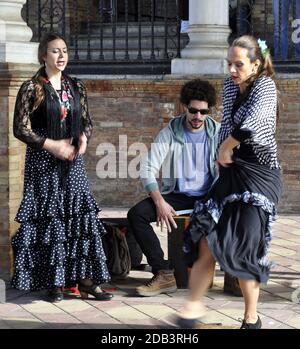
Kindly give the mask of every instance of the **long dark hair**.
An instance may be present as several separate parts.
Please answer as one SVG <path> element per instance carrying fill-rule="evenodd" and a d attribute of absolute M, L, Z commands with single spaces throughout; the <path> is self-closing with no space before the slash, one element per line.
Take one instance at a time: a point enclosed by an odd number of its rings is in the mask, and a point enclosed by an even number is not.
<path fill-rule="evenodd" d="M 42 102 L 44 101 L 45 97 L 44 89 L 43 86 L 46 76 L 45 67 L 45 63 L 43 59 L 43 58 L 47 53 L 48 44 L 52 41 L 59 39 L 63 40 L 67 47 L 67 44 L 65 38 L 57 33 L 49 32 L 44 35 L 39 44 L 38 51 L 38 60 L 39 62 L 42 66 L 32 78 L 35 88 L 35 98 L 33 108 L 33 110 L 37 109 Z"/>
<path fill-rule="evenodd" d="M 262 76 L 270 76 L 274 81 L 275 77 L 275 71 L 273 67 L 273 64 L 271 56 L 269 52 L 264 55 L 263 54 L 256 38 L 252 36 L 248 35 L 244 35 L 235 39 L 231 45 L 231 47 L 238 47 L 247 49 L 249 58 L 251 63 L 255 62 L 258 59 L 261 63 L 256 73 L 249 78 L 250 82 L 256 80 Z"/>
<path fill-rule="evenodd" d="M 238 99 L 237 103 L 240 105 L 246 100 L 248 96 L 255 81 L 259 78 L 263 76 L 267 76 L 273 79 L 275 83 L 275 71 L 273 65 L 272 58 L 270 52 L 263 54 L 261 49 L 256 38 L 252 36 L 248 35 L 244 35 L 235 39 L 232 43 L 230 47 L 238 47 L 242 48 L 247 49 L 249 58 L 251 63 L 253 63 L 257 60 L 259 60 L 260 64 L 256 73 L 250 76 L 250 77 L 247 81 L 247 86 L 246 90 L 242 93 Z M 277 121 L 279 116 L 279 99 L 278 97 L 277 108 Z M 279 92 L 277 88 L 277 95 L 279 98 Z"/>

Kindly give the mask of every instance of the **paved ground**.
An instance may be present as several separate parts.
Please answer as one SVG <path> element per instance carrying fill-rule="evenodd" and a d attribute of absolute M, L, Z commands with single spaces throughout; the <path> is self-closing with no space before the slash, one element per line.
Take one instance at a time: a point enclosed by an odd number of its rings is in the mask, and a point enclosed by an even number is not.
<path fill-rule="evenodd" d="M 92 298 L 84 301 L 72 295 L 58 304 L 51 304 L 43 300 L 44 292 L 27 293 L 9 289 L 7 291 L 7 302 L 0 305 L 0 329 L 17 328 L 66 328 L 70 329 L 87 328 L 112 329 L 141 328 L 164 328 L 168 326 L 177 310 L 181 307 L 187 296 L 187 290 L 178 290 L 176 293 L 154 297 L 140 298 L 135 295 L 134 288 L 153 276 L 148 271 L 132 271 L 127 279 L 112 283 L 109 287 L 115 295 L 112 301 L 106 302 L 93 301 Z M 300 329 L 300 216 L 281 216 L 274 226 L 274 237 L 270 255 L 277 265 L 272 271 L 268 285 L 263 285 L 259 301 L 259 311 L 263 324 L 263 328 L 282 329 Z M 223 273 L 217 270 L 213 288 L 209 292 L 205 300 L 209 310 L 206 319 L 207 323 L 221 323 L 225 326 L 240 326 L 238 319 L 243 317 L 243 303 L 242 298 L 234 297 L 223 293 Z M 165 247 L 166 245 L 166 233 L 159 233 Z M 106 211 L 102 216 L 111 216 L 112 212 Z M 118 215 L 118 211 L 114 211 L 112 215 Z"/>

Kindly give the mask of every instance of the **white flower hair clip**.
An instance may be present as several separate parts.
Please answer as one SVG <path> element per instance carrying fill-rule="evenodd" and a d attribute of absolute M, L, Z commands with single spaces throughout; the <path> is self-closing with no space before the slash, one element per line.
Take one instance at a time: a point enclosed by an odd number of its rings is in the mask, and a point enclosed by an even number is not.
<path fill-rule="evenodd" d="M 270 52 L 267 45 L 265 40 L 258 39 L 257 41 L 261 51 L 262 55 L 264 59 L 270 54 Z"/>

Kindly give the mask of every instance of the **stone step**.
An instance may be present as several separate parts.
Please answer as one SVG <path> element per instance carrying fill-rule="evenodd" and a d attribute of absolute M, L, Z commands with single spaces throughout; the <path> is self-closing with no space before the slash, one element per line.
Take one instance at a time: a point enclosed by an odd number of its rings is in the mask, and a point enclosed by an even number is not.
<path fill-rule="evenodd" d="M 134 35 L 132 36 L 138 35 L 139 31 L 139 27 L 138 23 L 134 22 L 128 22 L 128 35 Z M 154 22 L 154 31 L 155 35 L 163 35 L 165 32 L 165 26 L 164 22 Z M 141 31 L 142 35 L 151 35 L 152 31 L 152 26 L 150 22 L 141 22 Z M 125 36 L 126 30 L 126 23 L 116 23 L 115 26 L 116 35 Z M 96 34 L 100 34 L 100 28 L 101 24 L 98 22 L 91 22 L 90 25 L 90 35 Z M 103 29 L 103 36 L 107 36 L 111 35 L 114 25 L 110 23 L 102 23 Z M 168 22 L 168 32 L 173 31 L 172 32 L 176 33 L 177 23 L 175 22 Z M 86 35 L 88 30 L 86 24 L 80 28 L 80 33 Z"/>
<path fill-rule="evenodd" d="M 72 34 L 70 42 L 70 57 L 73 58 L 75 54 L 75 40 L 77 39 L 78 54 L 80 60 L 87 60 L 87 55 L 88 45 L 90 46 L 91 60 L 98 60 L 100 52 L 100 30 L 99 23 L 91 23 L 90 33 L 88 42 L 88 34 L 83 34 L 82 29 L 80 35 L 76 36 Z M 157 59 L 164 59 L 165 51 L 165 33 L 164 22 L 154 22 L 154 54 Z M 116 23 L 115 34 L 115 54 L 117 60 L 124 60 L 125 57 L 126 43 L 125 39 L 126 35 L 126 23 Z M 128 49 L 129 59 L 137 59 L 139 47 L 139 30 L 138 23 L 129 22 L 128 25 Z M 151 55 L 152 41 L 151 37 L 152 33 L 151 27 L 151 23 L 147 22 L 143 22 L 141 25 L 142 36 L 141 34 L 141 49 L 142 59 L 150 59 Z M 105 23 L 103 26 L 103 54 L 105 60 L 113 60 L 113 47 L 114 43 L 113 38 L 113 24 L 109 23 L 110 24 Z M 177 53 L 176 22 L 175 22 L 168 25 L 167 47 L 167 51 L 170 58 L 175 57 Z M 184 33 L 181 37 L 181 47 L 185 47 L 188 42 L 188 35 Z"/>
<path fill-rule="evenodd" d="M 165 37 L 154 37 L 154 48 L 164 49 L 165 45 Z M 129 50 L 134 50 L 134 49 L 138 50 L 139 46 L 139 42 L 138 38 L 128 38 L 128 46 Z M 125 51 L 126 46 L 126 42 L 124 37 L 115 37 L 115 47 L 119 49 L 124 49 Z M 152 45 L 152 41 L 151 37 L 142 37 L 140 42 L 142 49 L 146 48 L 151 49 Z M 90 37 L 89 43 L 91 48 L 100 50 L 100 37 Z M 108 49 L 112 49 L 114 42 L 112 37 L 103 38 L 103 48 L 104 50 Z M 88 45 L 88 39 L 83 37 L 79 39 L 77 44 L 79 48 L 83 49 L 87 49 Z M 167 49 L 176 49 L 177 45 L 177 41 L 173 39 L 167 38 Z M 184 45 L 187 43 L 188 39 L 187 37 L 181 40 L 181 44 Z M 75 49 L 75 43 L 71 41 L 71 47 Z"/>
<path fill-rule="evenodd" d="M 125 50 L 120 49 L 116 49 L 115 54 L 117 60 L 124 60 L 125 56 Z M 87 60 L 87 52 L 86 48 L 78 49 L 79 60 Z M 106 49 L 103 53 L 105 60 L 109 60 L 113 59 L 113 49 Z M 99 60 L 100 50 L 95 49 L 91 49 L 90 54 L 91 52 L 91 60 Z M 156 59 L 164 59 L 164 50 L 156 48 L 154 52 Z M 134 49 L 128 50 L 129 58 L 134 60 L 137 59 L 138 54 L 138 50 Z M 151 55 L 151 49 L 143 49 L 141 53 L 142 55 L 142 59 L 150 59 Z M 169 58 L 175 57 L 178 51 L 174 49 L 168 49 Z M 71 48 L 69 51 L 71 61 L 75 55 L 75 50 Z"/>

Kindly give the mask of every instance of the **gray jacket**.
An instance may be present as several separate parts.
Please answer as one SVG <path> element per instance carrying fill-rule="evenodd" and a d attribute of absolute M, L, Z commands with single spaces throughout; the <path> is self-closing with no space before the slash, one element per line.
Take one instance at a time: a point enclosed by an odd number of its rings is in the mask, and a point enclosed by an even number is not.
<path fill-rule="evenodd" d="M 142 163 L 140 175 L 143 185 L 146 191 L 149 192 L 159 189 L 156 177 L 161 169 L 161 187 L 161 194 L 167 194 L 173 192 L 175 188 L 178 170 L 177 169 L 177 162 L 182 152 L 185 141 L 184 134 L 184 127 L 186 120 L 185 114 L 182 115 L 171 120 L 167 126 L 159 132 L 153 143 L 146 159 Z M 216 153 L 218 141 L 218 132 L 221 125 L 208 116 L 206 119 L 204 124 L 208 139 L 208 144 L 210 151 L 210 170 L 211 174 L 214 179 L 217 177 L 218 173 L 215 162 L 216 158 Z"/>

